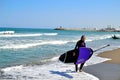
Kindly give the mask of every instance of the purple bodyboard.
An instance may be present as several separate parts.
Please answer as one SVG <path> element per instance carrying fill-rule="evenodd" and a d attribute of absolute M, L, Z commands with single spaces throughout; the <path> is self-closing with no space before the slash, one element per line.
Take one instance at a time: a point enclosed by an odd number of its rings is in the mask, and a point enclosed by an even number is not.
<path fill-rule="evenodd" d="M 81 47 L 79 49 L 79 54 L 76 64 L 80 64 L 85 62 L 92 56 L 93 52 L 93 50 L 91 48 Z"/>

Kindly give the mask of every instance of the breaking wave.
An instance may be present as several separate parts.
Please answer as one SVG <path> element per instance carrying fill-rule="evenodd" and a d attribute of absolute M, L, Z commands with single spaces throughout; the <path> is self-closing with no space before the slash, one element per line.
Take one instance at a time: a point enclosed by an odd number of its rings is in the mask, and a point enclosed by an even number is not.
<path fill-rule="evenodd" d="M 54 36 L 59 34 L 57 33 L 35 33 L 33 34 L 0 34 L 0 37 L 7 37 L 5 38 L 10 37 L 28 37 L 41 36 Z"/>
<path fill-rule="evenodd" d="M 41 45 L 60 45 L 67 44 L 69 42 L 67 41 L 43 41 L 41 42 L 37 43 L 39 42 L 35 43 L 31 43 L 21 44 L 13 44 L 2 46 L 1 45 L 0 49 L 17 49 L 28 48 Z"/>

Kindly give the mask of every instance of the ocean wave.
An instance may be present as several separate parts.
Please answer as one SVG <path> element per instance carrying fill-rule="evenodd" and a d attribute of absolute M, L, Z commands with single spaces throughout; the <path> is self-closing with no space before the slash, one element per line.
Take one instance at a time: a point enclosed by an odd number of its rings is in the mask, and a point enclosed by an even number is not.
<path fill-rule="evenodd" d="M 58 33 L 43 33 L 43 35 L 50 36 L 58 35 Z"/>
<path fill-rule="evenodd" d="M 17 79 L 21 80 L 25 79 L 30 80 L 55 80 L 63 78 L 61 79 L 65 80 L 69 80 L 73 75 L 74 79 L 77 80 L 81 79 L 84 80 L 98 80 L 100 79 L 92 75 L 85 72 L 77 73 L 74 71 L 74 65 L 71 64 L 67 65 L 69 64 L 64 64 L 60 62 L 57 61 L 58 57 L 55 57 L 51 59 L 51 60 L 55 61 L 54 62 L 50 64 L 37 65 L 33 64 L 35 65 L 26 65 L 28 66 L 23 65 L 15 66 L 4 68 L 1 69 L 1 78 L 3 75 L 4 79 L 10 78 L 13 79 Z M 105 58 L 103 58 L 95 56 L 92 56 L 90 60 L 86 62 L 85 66 L 97 64 L 105 61 L 109 59 Z M 58 72 L 59 74 L 59 75 L 57 74 Z M 64 74 L 67 73 L 67 75 Z M 71 74 L 72 76 L 70 76 Z M 80 75 L 82 76 L 79 76 Z"/>
<path fill-rule="evenodd" d="M 93 35 L 89 36 L 86 36 L 86 42 L 90 42 L 98 40 L 102 40 L 111 38 L 113 36 L 111 35 L 101 35 L 103 36 L 99 35 Z M 76 42 L 80 39 L 76 40 L 71 40 L 68 42 Z M 118 36 L 118 35 L 117 34 L 117 36 Z"/>
<path fill-rule="evenodd" d="M 102 40 L 107 39 L 112 37 L 112 35 L 101 35 L 103 36 L 99 35 L 94 35 L 86 38 L 88 39 L 85 41 L 89 42 L 98 40 Z"/>
<path fill-rule="evenodd" d="M 13 44 L 2 46 L 1 45 L 0 49 L 17 49 L 28 48 L 37 46 L 42 45 L 60 45 L 67 44 L 69 42 L 67 41 L 40 41 L 42 42 L 37 43 L 39 42 L 35 43 L 31 43 L 23 44 Z"/>
<path fill-rule="evenodd" d="M 68 65 L 60 63 L 55 63 L 51 64 L 47 65 L 47 64 L 43 66 L 38 66 L 40 65 L 34 66 L 25 66 L 27 67 L 23 66 L 17 66 L 9 68 L 7 68 L 0 70 L 3 72 L 1 76 L 1 80 L 3 77 L 3 79 L 7 79 L 10 78 L 8 79 L 19 80 L 59 80 L 57 79 L 67 80 L 72 79 L 74 77 L 75 80 L 80 80 L 78 79 L 85 80 L 99 80 L 99 79 L 91 74 L 89 74 L 85 72 L 77 73 L 70 69 L 74 69 L 73 66 L 74 65 Z M 80 75 L 82 76 L 79 76 Z"/>
<path fill-rule="evenodd" d="M 40 36 L 54 36 L 59 34 L 57 33 L 35 33 L 31 34 L 0 34 L 0 37 L 27 37 Z"/>
<path fill-rule="evenodd" d="M 14 34 L 16 32 L 14 31 L 0 31 L 0 34 Z"/>
<path fill-rule="evenodd" d="M 94 35 L 86 36 L 86 42 L 90 42 L 100 40 L 108 39 L 113 38 L 111 37 L 115 35 L 111 34 L 108 34 L 106 35 Z M 77 40 L 71 40 L 68 42 L 77 42 Z M 116 34 L 116 36 L 120 37 L 120 34 Z M 79 40 L 79 39 L 78 38 L 78 40 Z"/>
<path fill-rule="evenodd" d="M 41 36 L 43 34 L 7 34 L 5 35 L 0 35 L 0 37 L 30 37 L 37 36 Z"/>
<path fill-rule="evenodd" d="M 72 40 L 65 40 L 67 41 L 61 40 L 54 40 L 48 41 L 50 40 L 46 41 L 44 41 L 40 40 L 42 41 L 38 40 L 26 40 L 28 41 L 24 40 L 16 40 L 12 41 L 12 40 L 7 41 L 1 40 L 0 42 L 4 42 L 0 45 L 0 49 L 15 49 L 28 48 L 41 45 L 61 45 L 69 43 L 67 42 L 71 42 L 74 43 L 78 41 L 76 40 L 70 39 Z M 86 42 L 90 42 L 93 41 L 106 39 L 111 38 L 112 35 L 101 35 L 103 36 L 98 35 L 94 35 L 92 36 L 88 36 L 86 40 Z M 33 34 L 31 35 L 21 35 L 24 36 L 39 36 L 43 34 Z"/>

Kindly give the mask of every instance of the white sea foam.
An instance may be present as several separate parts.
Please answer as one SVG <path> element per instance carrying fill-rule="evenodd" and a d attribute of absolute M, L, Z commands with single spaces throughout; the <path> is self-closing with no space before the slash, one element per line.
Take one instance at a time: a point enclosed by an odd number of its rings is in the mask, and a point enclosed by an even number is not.
<path fill-rule="evenodd" d="M 43 33 L 43 35 L 50 36 L 58 35 L 58 33 Z"/>
<path fill-rule="evenodd" d="M 37 36 L 41 36 L 43 34 L 7 34 L 5 35 L 0 35 L 0 37 L 28 37 Z"/>
<path fill-rule="evenodd" d="M 64 64 L 60 62 L 55 59 L 59 58 L 57 57 L 56 57 L 52 59 L 57 61 L 54 62 L 50 64 L 39 65 L 27 66 L 22 66 L 24 65 L 10 67 L 1 69 L 2 73 L 3 71 L 2 76 L 5 78 L 3 79 L 10 78 L 17 80 L 17 79 L 20 80 L 26 79 L 27 80 L 99 80 L 99 79 L 91 74 L 84 72 L 79 73 L 74 71 L 74 65 L 72 64 Z M 95 56 L 93 56 L 90 60 L 86 62 L 85 66 L 91 65 L 103 62 L 109 59 L 105 58 L 103 58 Z M 9 76 L 10 75 L 12 76 Z"/>
<path fill-rule="evenodd" d="M 23 68 L 23 65 L 19 65 L 21 66 L 15 66 L 4 68 L 3 71 L 8 72 L 9 71 L 21 69 Z"/>
<path fill-rule="evenodd" d="M 23 40 L 25 41 L 21 40 L 23 41 L 19 40 L 9 41 L 5 41 L 5 43 L 2 39 L 0 42 L 3 42 L 0 47 L 0 49 L 12 49 L 10 48 L 17 49 L 24 48 L 28 48 L 41 45 L 60 45 L 67 44 L 69 42 L 77 42 L 77 40 L 72 40 L 72 39 L 67 41 L 61 40 L 46 41 L 34 40 L 29 41 Z M 87 42 L 89 42 L 99 40 L 110 38 L 111 38 L 111 35 L 102 35 L 104 36 L 96 35 L 92 35 L 94 36 L 87 37 L 86 43 Z M 29 35 L 31 34 L 27 35 L 26 34 L 24 35 L 19 35 L 22 36 L 39 36 L 43 34 L 35 34 Z"/>
<path fill-rule="evenodd" d="M 87 42 L 89 42 L 98 40 L 102 40 L 107 39 L 112 37 L 111 33 L 110 35 L 101 35 L 103 36 L 99 35 L 87 36 L 86 41 Z M 77 42 L 77 40 L 70 40 L 72 41 L 68 41 L 71 42 Z M 117 36 L 119 36 L 118 33 Z M 78 39 L 79 41 L 79 38 Z"/>
<path fill-rule="evenodd" d="M 53 61 L 57 61 L 59 57 L 59 56 L 55 57 L 54 57 L 50 60 Z"/>
<path fill-rule="evenodd" d="M 77 42 L 77 40 L 72 40 L 64 41 L 60 40 L 46 41 L 34 40 L 25 42 L 27 41 L 25 39 L 24 41 L 22 40 L 23 41 L 18 40 L 16 41 L 12 41 L 6 42 L 6 40 L 3 44 L 5 45 L 0 46 L 0 49 L 12 49 L 10 48 L 15 49 L 28 48 L 42 45 L 60 45 L 67 44 L 69 42 Z M 102 39 L 106 39 L 111 37 L 111 35 L 109 35 L 97 36 L 99 35 L 95 36 L 91 37 L 91 36 L 87 38 L 86 42 L 87 41 L 88 42 Z M 43 34 L 31 34 L 33 35 L 21 35 L 24 36 L 38 36 L 39 35 L 39 36 Z M 1 42 L 3 42 L 2 40 Z"/>
<path fill-rule="evenodd" d="M 87 66 L 90 65 L 101 63 L 107 61 L 107 60 L 111 60 L 112 59 L 98 57 L 95 53 L 86 63 L 85 65 Z"/>
<path fill-rule="evenodd" d="M 111 38 L 112 35 L 101 35 L 103 36 L 99 35 L 94 35 L 86 38 L 88 39 L 85 41 L 89 42 L 97 40 L 101 40 Z"/>
<path fill-rule="evenodd" d="M 23 43 L 19 44 L 11 44 L 3 46 L 0 47 L 0 49 L 12 49 L 10 48 L 15 49 L 27 48 L 41 45 L 60 45 L 67 44 L 69 42 L 67 41 L 42 41 L 40 42 L 35 43 L 31 43 L 21 44 Z"/>
<path fill-rule="evenodd" d="M 54 36 L 59 34 L 57 33 L 34 33 L 32 34 L 0 34 L 0 37 L 7 37 L 5 38 L 10 37 L 28 37 L 41 36 Z M 2 31 L 1 33 L 3 33 Z"/>

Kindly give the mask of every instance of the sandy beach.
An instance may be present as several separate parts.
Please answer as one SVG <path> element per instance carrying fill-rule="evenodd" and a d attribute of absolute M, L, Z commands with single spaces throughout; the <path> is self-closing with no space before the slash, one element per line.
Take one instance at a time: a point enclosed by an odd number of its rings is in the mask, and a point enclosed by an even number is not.
<path fill-rule="evenodd" d="M 102 63 L 97 64 L 88 66 L 84 68 L 84 71 L 93 75 L 97 77 L 101 80 L 120 80 L 120 49 L 114 49 L 116 50 L 106 51 L 104 52 L 98 55 L 98 56 L 106 58 L 110 58 L 112 60 L 108 60 Z"/>
<path fill-rule="evenodd" d="M 108 51 L 104 52 L 98 55 L 98 56 L 108 58 L 112 59 L 105 62 L 108 63 L 120 64 L 120 49 L 114 49 L 116 50 Z"/>

